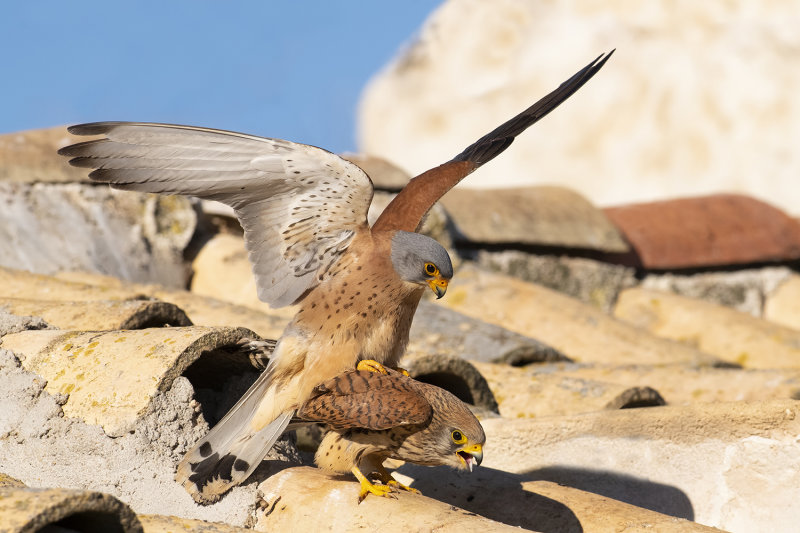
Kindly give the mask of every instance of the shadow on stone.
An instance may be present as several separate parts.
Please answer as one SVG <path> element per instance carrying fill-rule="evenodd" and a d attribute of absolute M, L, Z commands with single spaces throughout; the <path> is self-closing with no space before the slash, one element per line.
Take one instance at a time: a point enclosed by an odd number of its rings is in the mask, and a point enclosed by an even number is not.
<path fill-rule="evenodd" d="M 421 491 L 424 495 L 490 519 L 510 525 L 547 533 L 582 533 L 584 529 L 574 512 L 562 503 L 534 492 L 524 490 L 522 484 L 524 477 L 495 469 L 480 467 L 472 473 L 456 471 L 445 467 L 430 468 L 405 463 L 397 472 L 414 478 L 413 487 Z"/>
<path fill-rule="evenodd" d="M 610 471 L 584 469 L 559 466 L 554 466 L 535 470 L 522 475 L 525 481 L 548 481 L 600 495 L 660 513 L 689 520 L 694 520 L 694 509 L 687 495 L 676 487 Z"/>

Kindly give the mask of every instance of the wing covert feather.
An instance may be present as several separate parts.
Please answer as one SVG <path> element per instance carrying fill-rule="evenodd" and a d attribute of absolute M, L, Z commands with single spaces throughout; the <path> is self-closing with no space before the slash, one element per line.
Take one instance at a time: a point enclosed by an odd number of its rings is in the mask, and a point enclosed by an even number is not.
<path fill-rule="evenodd" d="M 315 395 L 298 409 L 297 416 L 304 420 L 324 423 L 338 429 L 358 428 L 381 430 L 407 425 L 425 424 L 431 419 L 433 412 L 431 405 L 418 391 L 413 379 L 393 371 L 386 375 L 368 371 L 351 371 L 329 380 L 316 388 Z"/>
<path fill-rule="evenodd" d="M 260 298 L 275 307 L 292 304 L 322 280 L 358 231 L 368 231 L 366 217 L 373 192 L 371 180 L 359 167 L 329 152 L 313 146 L 225 131 L 196 127 L 146 123 L 102 122 L 69 127 L 69 132 L 80 135 L 104 134 L 106 138 L 75 144 L 61 149 L 58 153 L 71 157 L 70 163 L 75 166 L 95 169 L 89 175 L 93 180 L 110 183 L 115 188 L 145 192 L 189 195 L 222 202 L 233 207 L 245 233 L 245 242 L 256 279 Z"/>

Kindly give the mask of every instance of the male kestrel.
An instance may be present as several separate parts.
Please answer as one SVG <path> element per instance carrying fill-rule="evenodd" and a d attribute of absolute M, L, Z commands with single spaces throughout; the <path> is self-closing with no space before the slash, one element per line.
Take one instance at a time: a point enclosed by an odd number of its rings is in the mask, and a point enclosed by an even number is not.
<path fill-rule="evenodd" d="M 373 360 L 387 366 L 396 366 L 406 347 L 412 317 L 426 286 L 442 297 L 453 273 L 448 252 L 434 240 L 416 232 L 433 204 L 460 180 L 507 148 L 515 137 L 566 100 L 602 67 L 611 54 L 599 57 L 535 104 L 477 141 L 453 159 L 412 179 L 387 207 L 370 229 L 366 215 L 373 193 L 372 181 L 359 167 L 320 148 L 282 140 L 196 127 L 143 123 L 105 122 L 71 126 L 69 132 L 80 135 L 104 134 L 107 138 L 71 145 L 60 150 L 75 166 L 93 168 L 90 178 L 126 190 L 190 195 L 229 204 L 240 221 L 261 300 L 275 307 L 298 303 L 298 311 L 279 339 L 268 368 L 218 424 L 179 463 L 176 478 L 200 503 L 211 503 L 252 473 L 317 385 L 355 367 L 360 361 Z"/>
<path fill-rule="evenodd" d="M 464 403 L 448 391 L 413 379 L 393 370 L 386 369 L 386 374 L 364 370 L 351 371 L 327 381 L 315 388 L 311 397 L 297 411 L 297 419 L 325 423 L 330 429 L 316 452 L 315 461 L 321 469 L 335 473 L 352 472 L 361 483 L 360 501 L 370 493 L 385 496 L 394 488 L 413 490 L 395 481 L 382 465 L 388 457 L 423 465 L 446 465 L 471 471 L 473 466 L 481 464 L 485 434 L 478 420 Z M 365 474 L 377 472 L 384 486 L 377 486 L 370 483 Z"/>

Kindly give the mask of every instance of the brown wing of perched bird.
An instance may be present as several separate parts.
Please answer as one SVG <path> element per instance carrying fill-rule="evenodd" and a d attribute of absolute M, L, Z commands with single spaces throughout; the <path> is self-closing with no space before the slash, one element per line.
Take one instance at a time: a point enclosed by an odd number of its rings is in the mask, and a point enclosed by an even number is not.
<path fill-rule="evenodd" d="M 453 274 L 449 255 L 436 241 L 414 232 L 431 206 L 456 183 L 507 148 L 513 138 L 566 100 L 604 65 L 610 54 L 595 60 L 540 101 L 485 136 L 450 161 L 413 179 L 388 207 L 371 229 L 365 217 L 374 191 L 369 177 L 357 166 L 322 149 L 287 141 L 199 127 L 146 123 L 104 122 L 72 126 L 68 131 L 80 135 L 102 135 L 106 137 L 66 147 L 58 152 L 71 158 L 70 164 L 93 169 L 90 178 L 125 190 L 190 195 L 231 205 L 242 227 L 260 298 L 274 307 L 298 303 L 297 313 L 278 341 L 268 368 L 223 419 L 183 457 L 175 477 L 199 503 L 211 503 L 250 475 L 289 424 L 296 409 L 311 397 L 316 386 L 370 359 L 394 367 L 406 348 L 411 321 L 423 291 L 430 289 L 441 298 Z"/>
<path fill-rule="evenodd" d="M 482 461 L 485 434 L 478 420 L 464 403 L 446 390 L 413 379 L 390 369 L 384 369 L 385 374 L 366 370 L 350 371 L 327 381 L 316 388 L 313 397 L 296 411 L 299 419 L 327 424 L 331 429 L 325 436 L 315 456 L 316 463 L 324 470 L 337 473 L 352 472 L 361 483 L 360 501 L 370 494 L 385 496 L 395 489 L 414 490 L 397 482 L 381 465 L 389 457 L 424 465 L 446 465 L 456 468 L 471 470 Z M 372 484 L 366 476 L 376 472 L 385 485 L 379 486 Z"/>

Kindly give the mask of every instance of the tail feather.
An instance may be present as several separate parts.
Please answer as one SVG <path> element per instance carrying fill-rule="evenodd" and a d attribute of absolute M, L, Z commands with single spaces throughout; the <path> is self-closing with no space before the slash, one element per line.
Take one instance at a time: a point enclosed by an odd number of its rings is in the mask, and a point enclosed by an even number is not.
<path fill-rule="evenodd" d="M 198 503 L 207 504 L 218 501 L 226 491 L 245 480 L 256 468 L 288 426 L 294 414 L 293 410 L 280 414 L 271 422 L 254 433 L 251 423 L 271 384 L 271 373 L 268 368 L 258 379 L 221 421 L 210 430 L 193 448 L 188 451 L 178 466 L 175 478 L 192 496 Z"/>

